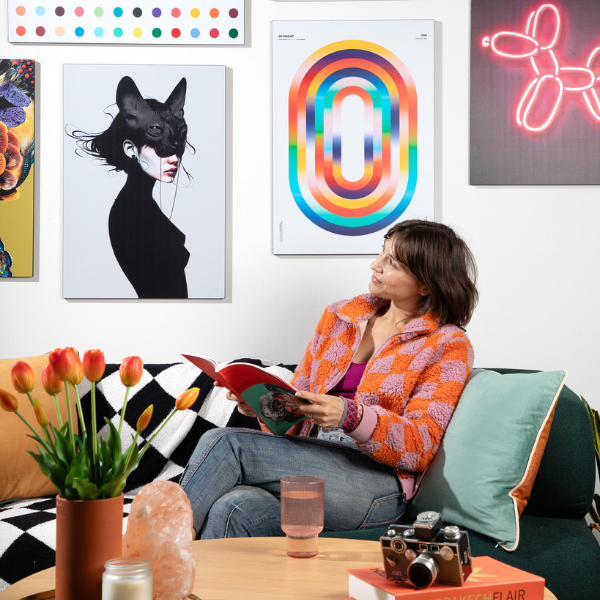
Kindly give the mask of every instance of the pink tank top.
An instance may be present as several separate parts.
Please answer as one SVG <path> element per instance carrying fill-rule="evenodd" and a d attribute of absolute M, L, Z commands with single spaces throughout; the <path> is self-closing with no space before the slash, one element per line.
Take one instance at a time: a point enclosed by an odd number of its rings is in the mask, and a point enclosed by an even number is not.
<path fill-rule="evenodd" d="M 354 399 L 355 394 L 366 367 L 368 361 L 360 363 L 351 362 L 350 366 L 342 378 L 328 393 L 328 394 L 341 397 L 348 399 Z"/>

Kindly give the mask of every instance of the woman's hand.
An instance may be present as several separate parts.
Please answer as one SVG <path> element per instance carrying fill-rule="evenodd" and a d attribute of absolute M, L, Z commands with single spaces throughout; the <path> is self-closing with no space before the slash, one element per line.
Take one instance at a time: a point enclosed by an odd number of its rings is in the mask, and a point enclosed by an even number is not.
<path fill-rule="evenodd" d="M 249 406 L 244 400 L 236 396 L 228 390 L 226 394 L 227 400 L 233 401 L 237 403 L 237 409 L 242 415 L 252 417 L 256 417 L 256 415 Z M 224 387 L 215 381 L 214 384 L 215 387 Z"/>
<path fill-rule="evenodd" d="M 295 396 L 308 401 L 312 404 L 308 404 L 295 400 L 294 402 L 307 417 L 323 429 L 330 429 L 339 427 L 343 414 L 345 405 L 343 399 L 339 397 L 323 394 L 316 394 L 306 391 L 298 391 Z"/>

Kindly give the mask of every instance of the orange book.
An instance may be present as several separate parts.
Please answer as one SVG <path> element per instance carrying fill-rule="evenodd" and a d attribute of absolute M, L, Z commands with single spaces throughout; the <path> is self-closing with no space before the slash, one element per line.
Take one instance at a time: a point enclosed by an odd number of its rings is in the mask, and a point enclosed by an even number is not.
<path fill-rule="evenodd" d="M 433 585 L 424 589 L 417 589 L 405 582 L 398 582 L 386 579 L 384 568 L 365 568 L 349 570 L 349 599 L 354 600 L 543 600 L 545 584 L 544 578 L 531 574 L 488 557 L 473 557 L 473 570 L 463 586 Z"/>

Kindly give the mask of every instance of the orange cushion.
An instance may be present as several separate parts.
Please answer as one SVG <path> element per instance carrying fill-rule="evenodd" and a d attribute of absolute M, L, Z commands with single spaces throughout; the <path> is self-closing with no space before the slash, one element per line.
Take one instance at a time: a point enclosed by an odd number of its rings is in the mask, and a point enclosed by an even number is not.
<path fill-rule="evenodd" d="M 36 497 L 56 493 L 56 489 L 49 479 L 42 473 L 37 463 L 26 451 L 31 450 L 37 453 L 35 441 L 26 436 L 32 432 L 16 414 L 0 410 L 0 501 L 15 499 Z M 37 423 L 33 409 L 26 394 L 17 393 L 12 386 L 10 373 L 13 365 L 17 360 L 23 360 L 32 367 L 35 377 L 35 386 L 31 396 L 38 399 L 44 408 L 50 422 L 58 429 L 58 421 L 54 406 L 54 398 L 46 393 L 41 383 L 41 374 L 48 361 L 48 353 L 40 356 L 9 359 L 0 359 L 0 387 L 14 395 L 19 403 L 19 411 L 43 438 L 41 428 Z M 67 407 L 65 391 L 58 395 L 60 412 L 64 423 L 67 419 Z M 69 391 L 73 414 L 75 421 L 77 416 L 74 394 L 71 387 Z M 77 421 L 75 432 L 78 433 Z"/>

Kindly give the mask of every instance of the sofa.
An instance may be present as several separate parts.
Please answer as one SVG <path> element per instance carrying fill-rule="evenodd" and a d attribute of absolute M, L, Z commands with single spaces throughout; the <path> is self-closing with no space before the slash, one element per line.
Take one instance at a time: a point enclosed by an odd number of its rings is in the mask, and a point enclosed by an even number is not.
<path fill-rule="evenodd" d="M 468 530 L 473 556 L 489 556 L 545 578 L 547 587 L 560 599 L 597 600 L 600 596 L 600 547 L 587 525 L 585 517 L 591 505 L 596 477 L 591 425 L 587 413 L 578 396 L 566 387 L 562 387 L 552 407 L 553 418 L 525 509 L 517 520 L 519 544 L 512 552 L 499 545 L 498 540 L 485 534 L 485 524 L 476 523 L 472 529 L 456 518 L 454 523 Z M 136 493 L 145 484 L 156 479 L 178 481 L 200 436 L 212 427 L 227 426 L 258 428 L 256 420 L 239 414 L 207 375 L 188 363 L 146 364 L 141 383 L 132 389 L 125 420 L 124 437 L 134 430 L 137 419 L 146 406 L 153 403 L 155 419 L 141 436 L 149 437 L 172 407 L 176 396 L 189 387 L 200 387 L 200 396 L 192 408 L 176 416 L 156 439 L 137 470 L 130 477 L 125 492 L 123 527 L 125 531 L 130 506 Z M 5 499 L 0 505 L 0 591 L 18 580 L 54 565 L 55 496 L 49 489 L 42 495 Z M 108 364 L 104 377 L 97 387 L 98 423 L 104 423 L 104 417 L 117 423 L 123 398 L 123 388 L 119 380 L 117 364 Z M 410 505 L 404 522 L 410 522 L 422 508 L 444 511 L 446 507 L 440 505 L 439 494 L 421 495 L 427 487 L 428 472 L 415 499 Z M 377 540 L 387 528 L 339 532 L 324 531 L 321 536 Z M 239 359 L 261 365 L 289 382 L 295 365 L 270 365 L 254 359 Z M 89 399 L 90 385 L 84 380 L 79 387 L 85 423 L 90 423 Z M 524 386 L 518 377 L 536 377 L 535 372 L 495 369 L 498 374 L 510 376 L 512 385 Z M 36 462 L 28 458 L 33 474 L 37 468 Z M 0 482 L 7 465 L 0 466 Z M 0 426 L 6 429 L 7 423 L 5 414 Z M 451 440 L 449 430 L 442 448 Z M 2 387 L 2 365 L 0 360 L 0 387 Z M 99 432 L 106 436 L 108 426 Z"/>

